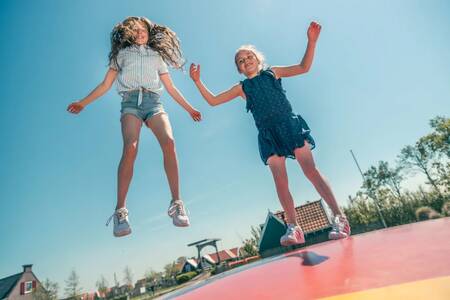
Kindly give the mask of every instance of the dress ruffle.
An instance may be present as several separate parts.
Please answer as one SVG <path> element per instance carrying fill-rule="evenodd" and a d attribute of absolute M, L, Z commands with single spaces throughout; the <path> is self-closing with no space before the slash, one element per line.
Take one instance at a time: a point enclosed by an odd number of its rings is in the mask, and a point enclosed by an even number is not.
<path fill-rule="evenodd" d="M 313 138 L 310 134 L 310 129 L 305 120 L 299 115 L 292 114 L 292 116 L 276 123 L 269 127 L 259 128 L 258 141 L 260 155 L 263 162 L 267 165 L 267 161 L 270 156 L 275 155 L 287 157 L 295 159 L 295 155 L 294 153 L 295 149 L 305 146 L 305 140 L 310 145 L 311 149 L 315 148 L 315 142 Z"/>

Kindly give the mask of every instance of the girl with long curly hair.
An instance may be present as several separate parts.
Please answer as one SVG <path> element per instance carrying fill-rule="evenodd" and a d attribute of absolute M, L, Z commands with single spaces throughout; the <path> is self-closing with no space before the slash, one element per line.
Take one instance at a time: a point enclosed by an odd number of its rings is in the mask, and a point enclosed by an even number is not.
<path fill-rule="evenodd" d="M 121 124 L 123 140 L 123 150 L 118 169 L 117 205 L 114 214 L 108 219 L 107 226 L 112 219 L 114 224 L 113 233 L 116 237 L 124 236 L 131 233 L 126 206 L 126 197 L 133 174 L 133 170 L 138 148 L 140 131 L 143 123 L 147 126 L 157 138 L 163 152 L 164 166 L 172 196 L 168 212 L 174 225 L 184 227 L 190 224 L 183 202 L 180 197 L 179 186 L 178 165 L 172 129 L 167 115 L 160 100 L 160 96 L 164 87 L 175 101 L 186 110 L 194 121 L 201 121 L 201 114 L 183 96 L 175 86 L 169 74 L 167 64 L 176 69 L 182 69 L 184 62 L 179 41 L 175 33 L 168 27 L 156 24 L 144 17 L 128 17 L 122 22 L 116 25 L 111 32 L 111 50 L 109 54 L 109 67 L 102 82 L 84 98 L 69 105 L 67 109 L 70 113 L 78 114 L 88 105 L 106 93 L 115 81 L 118 92 L 122 98 L 121 107 Z"/>

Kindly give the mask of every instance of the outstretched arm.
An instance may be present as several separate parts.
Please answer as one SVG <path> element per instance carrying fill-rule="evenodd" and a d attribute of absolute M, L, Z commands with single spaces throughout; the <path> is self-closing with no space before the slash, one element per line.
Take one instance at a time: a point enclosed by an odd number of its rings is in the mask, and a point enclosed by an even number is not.
<path fill-rule="evenodd" d="M 313 61 L 316 43 L 320 34 L 321 28 L 319 24 L 315 22 L 311 22 L 307 32 L 308 40 L 306 51 L 302 60 L 299 64 L 294 65 L 290 66 L 277 66 L 271 68 L 277 78 L 294 76 L 302 74 L 308 72 L 311 66 Z"/>
<path fill-rule="evenodd" d="M 163 73 L 165 74 L 160 74 L 160 79 L 170 96 L 181 106 L 188 112 L 194 121 L 200 121 L 201 119 L 201 113 L 194 108 L 192 106 L 184 97 L 181 93 L 176 87 L 173 83 L 169 73 Z"/>
<path fill-rule="evenodd" d="M 117 71 L 111 68 L 109 68 L 102 82 L 84 98 L 78 101 L 72 103 L 68 106 L 67 110 L 71 113 L 77 114 L 82 111 L 85 107 L 100 97 L 108 91 L 111 87 L 113 83 L 117 76 Z"/>
<path fill-rule="evenodd" d="M 200 65 L 191 64 L 190 69 L 190 76 L 193 81 L 203 97 L 211 106 L 214 106 L 225 103 L 239 96 L 245 99 L 245 96 L 243 92 L 242 88 L 240 84 L 235 85 L 229 89 L 216 95 L 210 92 L 206 85 L 201 81 L 200 76 Z"/>

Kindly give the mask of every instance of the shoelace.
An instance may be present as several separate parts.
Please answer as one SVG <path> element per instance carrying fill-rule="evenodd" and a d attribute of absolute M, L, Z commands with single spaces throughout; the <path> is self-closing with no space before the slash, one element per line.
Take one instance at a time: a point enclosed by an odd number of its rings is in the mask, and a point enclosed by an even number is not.
<path fill-rule="evenodd" d="M 294 233 L 296 228 L 295 226 L 288 225 L 287 231 L 287 235 L 290 235 Z"/>
<path fill-rule="evenodd" d="M 128 211 L 124 210 L 119 210 L 121 211 L 115 211 L 108 219 L 106 223 L 106 226 L 110 225 L 109 224 L 116 214 L 117 214 L 117 216 L 120 224 L 128 215 Z"/>
<path fill-rule="evenodd" d="M 172 217 L 176 214 L 183 216 L 186 216 L 186 212 L 182 201 L 174 201 L 170 207 L 169 206 L 168 213 L 170 217 Z"/>
<path fill-rule="evenodd" d="M 340 216 L 336 216 L 332 225 L 332 231 L 338 232 L 342 232 L 344 230 L 344 226 L 345 226 L 343 222 L 341 222 Z"/>

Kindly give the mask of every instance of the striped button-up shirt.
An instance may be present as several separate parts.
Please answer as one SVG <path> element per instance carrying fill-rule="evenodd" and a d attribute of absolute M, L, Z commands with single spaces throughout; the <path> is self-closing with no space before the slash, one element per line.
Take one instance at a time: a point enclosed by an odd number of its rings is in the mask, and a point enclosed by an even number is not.
<path fill-rule="evenodd" d="M 160 74 L 168 73 L 168 69 L 166 64 L 158 53 L 145 45 L 138 46 L 134 45 L 120 50 L 117 56 L 117 64 L 113 61 L 111 62 L 110 67 L 119 71 L 117 76 L 116 83 L 117 89 L 120 94 L 127 91 L 138 90 L 146 89 L 159 94 L 164 90 L 159 77 Z"/>

